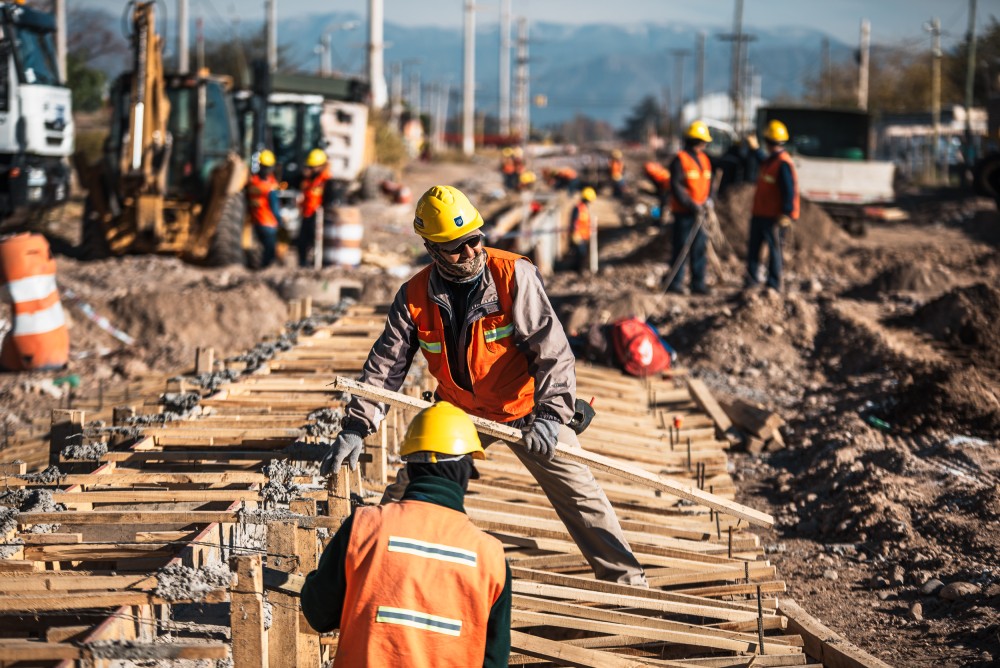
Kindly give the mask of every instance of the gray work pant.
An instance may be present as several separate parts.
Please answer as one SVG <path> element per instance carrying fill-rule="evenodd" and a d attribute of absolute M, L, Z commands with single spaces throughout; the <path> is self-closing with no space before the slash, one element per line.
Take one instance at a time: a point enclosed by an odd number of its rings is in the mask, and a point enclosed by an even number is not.
<path fill-rule="evenodd" d="M 557 457 L 550 461 L 537 458 L 522 446 L 515 445 L 510 448 L 536 480 L 599 580 L 644 587 L 648 585 L 643 569 L 633 554 L 610 502 L 588 466 Z M 396 481 L 386 489 L 381 503 L 400 499 L 408 481 L 404 467 L 397 474 Z M 567 446 L 581 447 L 576 433 L 565 425 L 560 428 L 559 441 Z M 481 435 L 485 444 L 497 440 L 492 437 Z"/>

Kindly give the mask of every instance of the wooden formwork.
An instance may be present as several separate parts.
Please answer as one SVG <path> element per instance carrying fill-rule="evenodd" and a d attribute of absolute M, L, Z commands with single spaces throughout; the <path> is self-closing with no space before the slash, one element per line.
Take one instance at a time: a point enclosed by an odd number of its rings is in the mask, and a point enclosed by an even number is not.
<path fill-rule="evenodd" d="M 336 635 L 316 635 L 300 615 L 296 593 L 304 575 L 315 567 L 324 544 L 356 502 L 377 503 L 398 462 L 398 441 L 431 380 L 417 368 L 376 434 L 369 438 L 359 471 L 344 470 L 327 484 L 310 474 L 292 479 L 300 488 L 285 508 L 265 508 L 266 465 L 275 460 L 314 461 L 324 449 L 303 447 L 308 416 L 317 409 L 343 407 L 344 394 L 331 384 L 336 375 L 355 376 L 384 323 L 384 309 L 355 306 L 264 364 L 202 398 L 200 416 L 145 428 L 139 436 L 119 443 L 93 463 L 63 461 L 70 471 L 53 485 L 14 477 L 26 467 L 3 467 L 8 487 L 47 488 L 66 511 L 20 513 L 8 538 L 24 542 L 0 567 L 0 667 L 31 659 L 37 666 L 110 661 L 128 645 L 95 641 L 128 641 L 145 651 L 163 634 L 182 603 L 158 596 L 156 572 L 171 561 L 196 567 L 228 561 L 235 576 L 231 585 L 208 592 L 201 605 L 228 607 L 226 644 L 203 632 L 199 641 L 160 643 L 163 660 L 230 656 L 236 666 L 320 666 L 336 652 Z M 632 666 L 814 666 L 802 647 L 820 646 L 797 608 L 792 630 L 779 598 L 786 587 L 746 522 L 766 517 L 734 503 L 735 487 L 727 469 L 727 442 L 706 388 L 670 378 L 631 379 L 611 370 L 581 365 L 578 369 L 578 396 L 593 399 L 598 416 L 580 439 L 588 456 L 605 467 L 595 470 L 650 581 L 649 589 L 598 581 L 535 482 L 504 443 L 492 444 L 465 501 L 472 521 L 504 542 L 514 576 L 513 665 Z M 156 395 L 147 392 L 118 407 L 94 406 L 91 398 L 53 416 L 53 452 L 85 430 L 87 411 L 110 411 L 110 419 L 158 411 Z M 203 350 L 196 365 L 201 372 L 219 364 Z M 843 651 L 856 662 L 830 665 L 880 665 Z M 56 523 L 56 531 L 34 534 L 31 528 Z M 292 318 L 308 315 L 308 308 L 295 304 Z M 171 389 L 187 389 L 184 382 L 172 381 Z"/>

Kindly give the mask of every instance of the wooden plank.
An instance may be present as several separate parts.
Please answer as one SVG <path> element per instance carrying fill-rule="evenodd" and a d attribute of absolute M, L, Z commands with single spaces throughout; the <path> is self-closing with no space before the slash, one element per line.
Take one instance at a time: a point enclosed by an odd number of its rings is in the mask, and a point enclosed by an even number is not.
<path fill-rule="evenodd" d="M 779 602 L 779 611 L 788 618 L 788 627 L 790 631 L 802 636 L 806 653 L 811 657 L 822 662 L 825 668 L 891 668 L 888 664 L 860 649 L 810 615 L 793 600 L 786 597 Z"/>
<path fill-rule="evenodd" d="M 269 600 L 272 604 L 272 623 L 268 632 L 268 663 L 271 668 L 298 668 L 299 598 L 275 590 L 269 596 Z M 278 522 L 268 522 L 267 527 L 267 545 L 269 562 L 274 561 L 276 569 L 290 573 L 295 571 L 296 553 L 296 527 L 294 523 Z M 284 555 L 277 558 L 271 555 Z"/>
<path fill-rule="evenodd" d="M 97 575 L 90 573 L 81 573 L 77 576 L 71 571 L 53 572 L 49 571 L 30 574 L 3 576 L 0 580 L 0 588 L 6 594 L 22 592 L 55 592 L 121 590 L 149 591 L 156 588 L 156 578 L 142 574 L 136 575 Z"/>
<path fill-rule="evenodd" d="M 61 524 L 69 526 L 103 525 L 118 526 L 129 524 L 138 525 L 190 525 L 235 522 L 241 518 L 238 510 L 210 511 L 164 511 L 146 510 L 108 511 L 98 510 L 94 511 L 34 512 L 20 513 L 16 518 L 20 527 L 35 524 Z M 335 529 L 340 527 L 342 520 L 323 516 L 307 517 L 289 517 L 303 527 Z"/>
<path fill-rule="evenodd" d="M 689 377 L 687 380 L 687 385 L 692 397 L 699 406 L 711 417 L 720 433 L 726 433 L 732 426 L 732 422 L 728 415 L 722 408 L 703 381 Z"/>
<path fill-rule="evenodd" d="M 263 594 L 263 574 L 260 554 L 247 556 L 233 557 L 230 562 L 230 566 L 237 576 L 237 581 L 232 590 L 230 622 L 231 628 L 232 659 L 235 666 L 250 668 L 268 668 L 269 664 L 268 635 L 264 625 Z"/>
<path fill-rule="evenodd" d="M 736 427 L 754 436 L 763 441 L 770 439 L 785 422 L 780 415 L 764 408 L 734 397 L 732 401 L 719 401 L 720 405 Z"/>
<path fill-rule="evenodd" d="M 137 659 L 160 660 L 202 660 L 223 659 L 228 656 L 228 649 L 224 643 L 190 643 L 178 642 L 149 644 L 143 643 L 133 643 L 118 645 L 103 645 L 99 648 L 81 647 L 58 642 L 46 642 L 16 639 L 0 639 L 0 661 L 23 661 L 28 662 L 70 660 L 101 661 L 129 661 Z"/>
<path fill-rule="evenodd" d="M 755 525 L 767 527 L 773 526 L 774 518 L 767 514 L 673 480 L 650 473 L 636 466 L 559 443 L 556 448 L 557 456 L 593 467 L 632 482 L 642 484 L 706 506 L 741 519 Z M 335 381 L 336 388 L 365 398 L 397 406 L 419 410 L 427 407 L 429 403 L 406 395 L 363 384 L 353 380 L 338 376 Z M 521 430 L 470 415 L 480 432 L 511 443 L 516 447 L 523 447 Z"/>
<path fill-rule="evenodd" d="M 552 662 L 558 665 L 582 668 L 655 668 L 655 664 L 648 663 L 639 659 L 620 656 L 610 653 L 574 647 L 565 643 L 533 636 L 516 630 L 511 630 L 511 649 L 517 652 Z"/>

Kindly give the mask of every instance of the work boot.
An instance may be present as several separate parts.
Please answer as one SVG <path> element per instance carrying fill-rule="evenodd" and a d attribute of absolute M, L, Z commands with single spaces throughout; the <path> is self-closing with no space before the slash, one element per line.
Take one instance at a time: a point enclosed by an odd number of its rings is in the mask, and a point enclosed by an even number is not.
<path fill-rule="evenodd" d="M 707 296 L 712 295 L 713 291 L 711 287 L 706 285 L 699 285 L 692 288 L 692 293 L 696 295 Z"/>
<path fill-rule="evenodd" d="M 683 295 L 688 295 L 689 293 L 688 289 L 683 286 L 676 285 L 672 285 L 667 288 L 667 292 L 672 294 Z"/>

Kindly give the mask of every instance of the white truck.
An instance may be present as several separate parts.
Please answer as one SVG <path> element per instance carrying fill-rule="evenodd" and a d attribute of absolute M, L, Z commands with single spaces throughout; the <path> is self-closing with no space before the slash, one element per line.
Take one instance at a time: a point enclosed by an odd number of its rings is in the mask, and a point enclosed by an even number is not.
<path fill-rule="evenodd" d="M 871 117 L 864 111 L 821 108 L 771 106 L 762 108 L 758 111 L 758 128 L 762 131 L 771 120 L 779 120 L 787 126 L 790 137 L 788 149 L 795 162 L 801 196 L 821 206 L 852 234 L 863 234 L 866 220 L 898 220 L 902 211 L 894 207 L 896 171 L 893 162 L 872 160 L 873 138 L 871 131 Z"/>
<path fill-rule="evenodd" d="M 53 16 L 15 2 L 0 2 L 0 221 L 23 208 L 40 208 L 65 201 L 69 193 L 70 170 L 67 159 L 74 150 L 74 130 L 70 90 L 60 78 L 56 62 L 54 42 L 55 21 Z"/>

